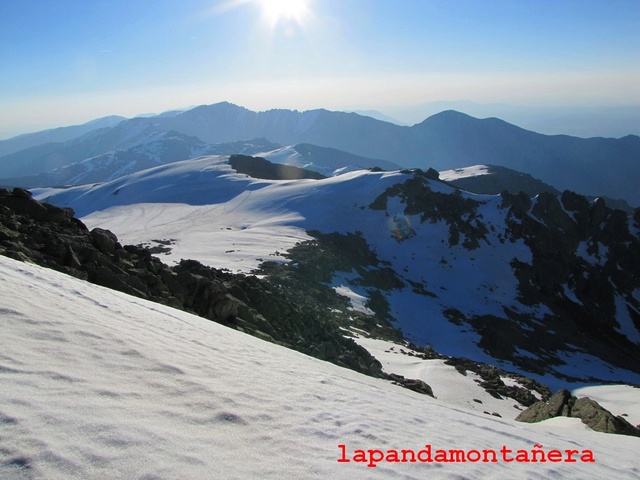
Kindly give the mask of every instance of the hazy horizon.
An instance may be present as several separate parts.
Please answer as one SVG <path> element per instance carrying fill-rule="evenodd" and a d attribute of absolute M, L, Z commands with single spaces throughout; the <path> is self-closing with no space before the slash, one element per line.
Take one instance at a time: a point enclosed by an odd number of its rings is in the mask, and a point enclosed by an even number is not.
<path fill-rule="evenodd" d="M 401 107 L 389 107 L 382 111 L 375 108 L 365 109 L 351 108 L 337 111 L 352 112 L 402 126 L 411 126 L 421 122 L 431 116 L 446 110 L 455 110 L 479 119 L 496 117 L 522 128 L 546 135 L 570 135 L 584 138 L 599 137 L 618 138 L 629 135 L 640 135 L 640 106 L 566 107 L 527 107 L 505 104 L 480 104 L 466 100 L 440 101 Z M 108 113 L 97 117 L 85 117 L 66 123 L 50 125 L 35 129 L 6 134 L 0 137 L 2 141 L 37 132 L 85 124 L 108 117 L 117 115 Z M 173 111 L 186 111 L 197 106 L 196 105 L 155 112 L 144 112 L 122 118 L 150 117 Z M 237 106 L 247 108 L 243 104 Z M 255 110 L 266 111 L 271 109 Z"/>
<path fill-rule="evenodd" d="M 612 2 L 543 0 L 534 2 L 460 0 L 456 2 L 407 0 L 400 3 L 381 0 L 199 0 L 139 2 L 83 2 L 72 0 L 36 3 L 31 1 L 7 0 L 0 4 L 0 105 L 0 139 L 49 128 L 82 123 L 108 115 L 131 117 L 147 112 L 160 112 L 189 106 L 227 101 L 258 111 L 279 108 L 295 109 L 376 110 L 394 117 L 428 103 L 469 101 L 482 105 L 507 104 L 530 110 L 556 107 L 601 108 L 640 106 L 640 2 L 629 0 Z"/>

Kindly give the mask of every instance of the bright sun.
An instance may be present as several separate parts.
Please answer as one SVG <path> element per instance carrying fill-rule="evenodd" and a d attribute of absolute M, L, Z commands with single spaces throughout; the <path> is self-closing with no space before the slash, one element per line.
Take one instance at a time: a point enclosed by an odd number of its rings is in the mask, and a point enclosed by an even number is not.
<path fill-rule="evenodd" d="M 277 23 L 281 20 L 293 20 L 297 22 L 302 21 L 308 12 L 308 0 L 258 0 L 266 19 L 273 25 Z"/>

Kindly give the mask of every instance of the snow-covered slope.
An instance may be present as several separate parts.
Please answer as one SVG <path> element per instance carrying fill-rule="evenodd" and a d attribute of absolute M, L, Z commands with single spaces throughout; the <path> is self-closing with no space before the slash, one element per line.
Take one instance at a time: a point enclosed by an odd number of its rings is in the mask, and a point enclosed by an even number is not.
<path fill-rule="evenodd" d="M 170 262 L 189 257 L 218 268 L 248 273 L 267 260 L 285 261 L 282 253 L 311 238 L 310 230 L 326 234 L 351 235 L 362 239 L 362 249 L 370 249 L 375 263 L 332 273 L 331 285 L 365 304 L 375 295 L 388 305 L 388 314 L 409 340 L 448 355 L 461 356 L 531 374 L 555 388 L 564 386 L 566 380 L 640 382 L 637 367 L 629 363 L 635 354 L 640 336 L 630 314 L 638 303 L 637 291 L 623 294 L 610 293 L 618 305 L 606 319 L 628 338 L 618 338 L 629 356 L 622 357 L 604 343 L 593 349 L 603 335 L 585 336 L 579 315 L 556 322 L 557 309 L 587 309 L 589 290 L 579 282 L 602 283 L 597 276 L 610 261 L 626 266 L 630 258 L 612 258 L 602 243 L 607 238 L 623 241 L 619 233 L 608 233 L 608 228 L 623 228 L 628 219 L 614 216 L 605 223 L 606 211 L 597 238 L 589 237 L 570 259 L 580 278 L 569 277 L 559 286 L 558 272 L 552 271 L 542 288 L 561 291 L 539 299 L 537 290 L 526 298 L 525 291 L 545 273 L 546 257 L 539 262 L 538 237 L 517 236 L 514 232 L 543 228 L 547 221 L 555 230 L 541 230 L 542 245 L 550 245 L 552 257 L 558 255 L 557 222 L 570 222 L 562 228 L 572 228 L 583 213 L 558 211 L 551 216 L 551 196 L 536 200 L 522 214 L 505 207 L 503 197 L 465 194 L 449 186 L 409 172 L 356 171 L 320 180 L 257 180 L 233 171 L 224 156 L 201 158 L 158 167 L 94 187 L 38 191 L 38 198 L 63 206 L 72 206 L 89 226 L 114 230 L 123 243 L 171 243 L 172 250 L 163 258 Z M 598 297 L 596 307 L 606 311 L 608 303 Z M 560 294 L 563 304 L 551 305 Z"/>
<path fill-rule="evenodd" d="M 356 335 L 355 341 L 369 351 L 382 364 L 384 373 L 393 373 L 412 379 L 421 379 L 431 387 L 437 399 L 446 404 L 455 407 L 493 415 L 497 414 L 506 419 L 515 419 L 521 411 L 527 407 L 510 398 L 497 399 L 489 394 L 484 388 L 479 385 L 480 377 L 472 372 L 467 372 L 463 375 L 452 366 L 445 364 L 444 360 L 438 359 L 431 359 L 427 360 L 419 358 L 419 352 L 413 351 L 406 346 L 380 339 L 371 338 L 361 335 Z"/>
<path fill-rule="evenodd" d="M 640 476 L 639 439 L 588 432 L 574 423 L 526 425 L 470 412 L 378 380 L 313 359 L 188 314 L 82 282 L 59 273 L 0 257 L 0 442 L 0 477 L 7 480 L 30 479 L 202 478 L 219 479 L 346 478 L 451 479 L 611 478 L 630 479 Z M 446 458 L 468 458 L 466 462 L 368 462 L 392 451 L 425 449 L 429 444 L 434 461 L 438 450 L 446 450 Z M 543 451 L 547 462 L 515 461 L 516 457 L 533 459 L 533 451 Z M 495 462 L 470 461 L 484 455 L 483 450 L 496 451 Z M 360 449 L 366 461 L 358 462 Z M 343 447 L 346 462 L 340 462 Z"/>

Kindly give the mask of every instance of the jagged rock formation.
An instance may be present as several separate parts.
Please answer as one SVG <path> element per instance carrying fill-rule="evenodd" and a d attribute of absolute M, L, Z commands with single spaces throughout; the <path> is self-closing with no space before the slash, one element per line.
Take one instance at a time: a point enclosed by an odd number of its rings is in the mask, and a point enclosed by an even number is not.
<path fill-rule="evenodd" d="M 569 343 L 600 357 L 612 364 L 625 368 L 640 361 L 638 346 L 617 330 L 616 313 L 616 299 L 624 299 L 626 309 L 636 328 L 640 328 L 640 303 L 632 294 L 640 285 L 640 272 L 637 267 L 640 261 L 640 240 L 637 233 L 640 222 L 640 208 L 630 218 L 622 211 L 609 209 L 601 199 L 590 203 L 583 197 L 567 190 L 559 198 L 550 194 L 540 194 L 534 202 L 524 194 L 514 195 L 503 193 L 503 206 L 509 209 L 507 221 L 511 241 L 522 239 L 530 249 L 533 257 L 530 264 L 513 259 L 512 266 L 519 281 L 519 301 L 526 305 L 545 304 L 554 315 L 546 317 L 554 334 L 546 333 L 535 327 L 536 334 L 528 337 L 529 351 L 544 356 L 543 350 L 549 350 L 554 344 Z M 514 312 L 507 312 L 511 319 L 519 316 Z"/>
<path fill-rule="evenodd" d="M 212 320 L 333 363 L 375 376 L 381 376 L 381 366 L 367 351 L 343 335 L 330 318 L 300 307 L 266 283 L 252 276 L 236 275 L 202 265 L 196 261 L 186 260 L 174 267 L 169 267 L 151 255 L 149 250 L 136 246 L 122 246 L 113 232 L 96 228 L 89 232 L 84 224 L 73 216 L 73 211 L 41 203 L 33 199 L 28 191 L 16 189 L 12 192 L 0 189 L 0 254 L 23 261 L 32 262 L 128 294 L 192 312 Z"/>
<path fill-rule="evenodd" d="M 567 390 L 562 389 L 545 401 L 537 402 L 521 413 L 515 420 L 528 423 L 535 423 L 559 416 L 579 418 L 594 431 L 635 436 L 640 437 L 640 429 L 635 427 L 620 416 L 615 416 L 591 399 L 586 397 L 578 398 L 572 396 Z"/>
<path fill-rule="evenodd" d="M 476 373 L 482 379 L 479 383 L 489 394 L 498 399 L 507 398 L 511 398 L 517 401 L 524 406 L 530 406 L 536 403 L 538 400 L 532 392 L 536 392 L 544 399 L 551 397 L 551 390 L 547 387 L 531 379 L 521 375 L 504 371 L 494 366 L 479 363 L 463 358 L 452 357 L 445 360 L 445 364 L 454 366 L 461 374 L 465 375 L 469 371 Z M 521 386 L 513 385 L 506 385 L 501 377 L 508 377 L 516 381 Z"/>
<path fill-rule="evenodd" d="M 480 203 L 472 199 L 463 197 L 460 190 L 454 190 L 453 194 L 446 194 L 435 191 L 429 188 L 427 181 L 434 180 L 433 175 L 434 170 L 430 170 L 425 173 L 419 170 L 414 170 L 415 176 L 411 179 L 402 184 L 398 184 L 386 190 L 382 195 L 378 196 L 369 207 L 374 210 L 386 210 L 389 198 L 398 197 L 406 204 L 404 215 L 420 215 L 421 222 L 429 221 L 433 223 L 444 220 L 449 226 L 449 245 L 454 246 L 459 244 L 462 236 L 462 244 L 466 249 L 476 249 L 480 240 L 486 240 L 487 229 L 478 214 L 478 207 Z"/>
<path fill-rule="evenodd" d="M 610 209 L 601 198 L 590 203 L 584 196 L 567 191 L 558 196 L 543 192 L 533 199 L 525 194 L 501 193 L 502 201 L 494 211 L 485 207 L 490 200 L 463 195 L 458 191 L 448 192 L 440 188 L 423 173 L 415 171 L 412 178 L 388 188 L 369 205 L 370 209 L 383 211 L 401 220 L 403 215 L 413 220 L 412 230 L 396 239 L 401 242 L 413 236 L 413 230 L 420 230 L 415 218 L 423 225 L 438 224 L 448 232 L 447 245 L 472 261 L 475 256 L 487 258 L 516 244 L 524 245 L 527 253 L 502 260 L 510 268 L 501 275 L 515 276 L 516 290 L 500 308 L 485 312 L 467 309 L 464 301 L 442 306 L 442 315 L 459 328 L 471 327 L 480 337 L 479 347 L 495 359 L 510 362 L 523 371 L 542 375 L 554 370 L 557 377 L 572 381 L 579 378 L 562 372 L 557 367 L 565 364 L 563 357 L 595 356 L 618 368 L 635 371 L 640 363 L 640 351 L 636 331 L 640 329 L 640 304 L 635 293 L 640 286 L 640 275 L 637 266 L 640 262 L 640 210 L 636 209 L 631 217 L 623 211 Z M 411 284 L 417 293 L 430 280 L 429 291 L 439 294 L 437 287 L 438 278 L 436 274 L 417 285 Z M 486 290 L 485 300 L 501 292 L 490 285 Z M 441 262 L 443 271 L 450 263 L 443 256 Z"/>

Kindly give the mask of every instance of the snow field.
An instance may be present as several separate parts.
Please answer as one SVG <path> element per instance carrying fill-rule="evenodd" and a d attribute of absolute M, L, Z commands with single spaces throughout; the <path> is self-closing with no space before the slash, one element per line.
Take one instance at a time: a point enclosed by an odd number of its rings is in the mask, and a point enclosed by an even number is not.
<path fill-rule="evenodd" d="M 476 200 L 478 218 L 487 228 L 486 240 L 480 240 L 476 249 L 470 251 L 461 244 L 449 245 L 449 226 L 445 220 L 421 222 L 419 215 L 404 215 L 405 205 L 401 196 L 388 198 L 386 210 L 370 210 L 371 203 L 388 188 L 413 177 L 399 172 L 355 171 L 321 180 L 270 181 L 253 179 L 232 170 L 225 156 L 209 156 L 161 166 L 93 187 L 78 187 L 60 191 L 40 190 L 36 198 L 46 200 L 51 194 L 55 204 L 73 206 L 89 228 L 99 227 L 112 230 L 125 245 L 171 240 L 170 252 L 160 255 L 164 262 L 173 263 L 186 259 L 195 259 L 207 265 L 237 273 L 250 273 L 264 261 L 287 262 L 282 254 L 300 242 L 311 239 L 307 231 L 350 233 L 361 232 L 378 258 L 400 275 L 407 287 L 384 292 L 392 314 L 408 340 L 418 344 L 428 344 L 443 354 L 466 357 L 486 363 L 497 363 L 501 368 L 518 371 L 510 362 L 497 362 L 478 346 L 480 337 L 468 324 L 456 325 L 443 315 L 444 309 L 455 308 L 467 316 L 488 315 L 504 318 L 506 310 L 538 318 L 550 313 L 545 306 L 518 303 L 518 283 L 510 264 L 513 259 L 530 263 L 533 255 L 524 242 L 505 240 L 505 210 L 499 208 L 500 196 L 475 195 L 463 191 L 462 196 Z M 556 373 L 533 377 L 555 389 L 565 386 L 564 375 L 580 377 L 584 374 L 584 358 L 573 351 L 563 356 L 567 363 L 556 368 Z M 639 382 L 640 375 L 621 369 L 616 370 L 601 360 L 589 357 L 590 370 L 601 375 L 601 380 Z M 365 288 L 339 283 L 349 272 L 337 273 L 334 285 L 352 300 L 354 308 L 363 309 L 367 301 Z M 620 299 L 617 317 L 623 331 L 633 342 L 639 338 Z M 411 227 L 415 235 L 399 240 L 394 235 L 396 217 Z M 453 191 L 449 185 L 433 181 L 428 186 L 435 192 L 449 194 Z M 416 293 L 410 283 L 421 285 L 427 293 Z M 521 355 L 531 354 L 522 348 Z"/>
<path fill-rule="evenodd" d="M 50 270 L 0 257 L 0 479 L 99 479 L 134 478 L 143 479 L 358 478 L 439 479 L 637 478 L 640 474 L 639 439 L 581 431 L 527 425 L 472 412 L 300 354 L 179 311 L 92 285 Z M 338 463 L 340 443 L 348 449 L 422 449 L 427 443 L 441 449 L 527 449 L 540 445 L 545 449 L 589 449 L 594 453 L 595 463 L 378 463 L 374 469 L 358 462 Z"/>

